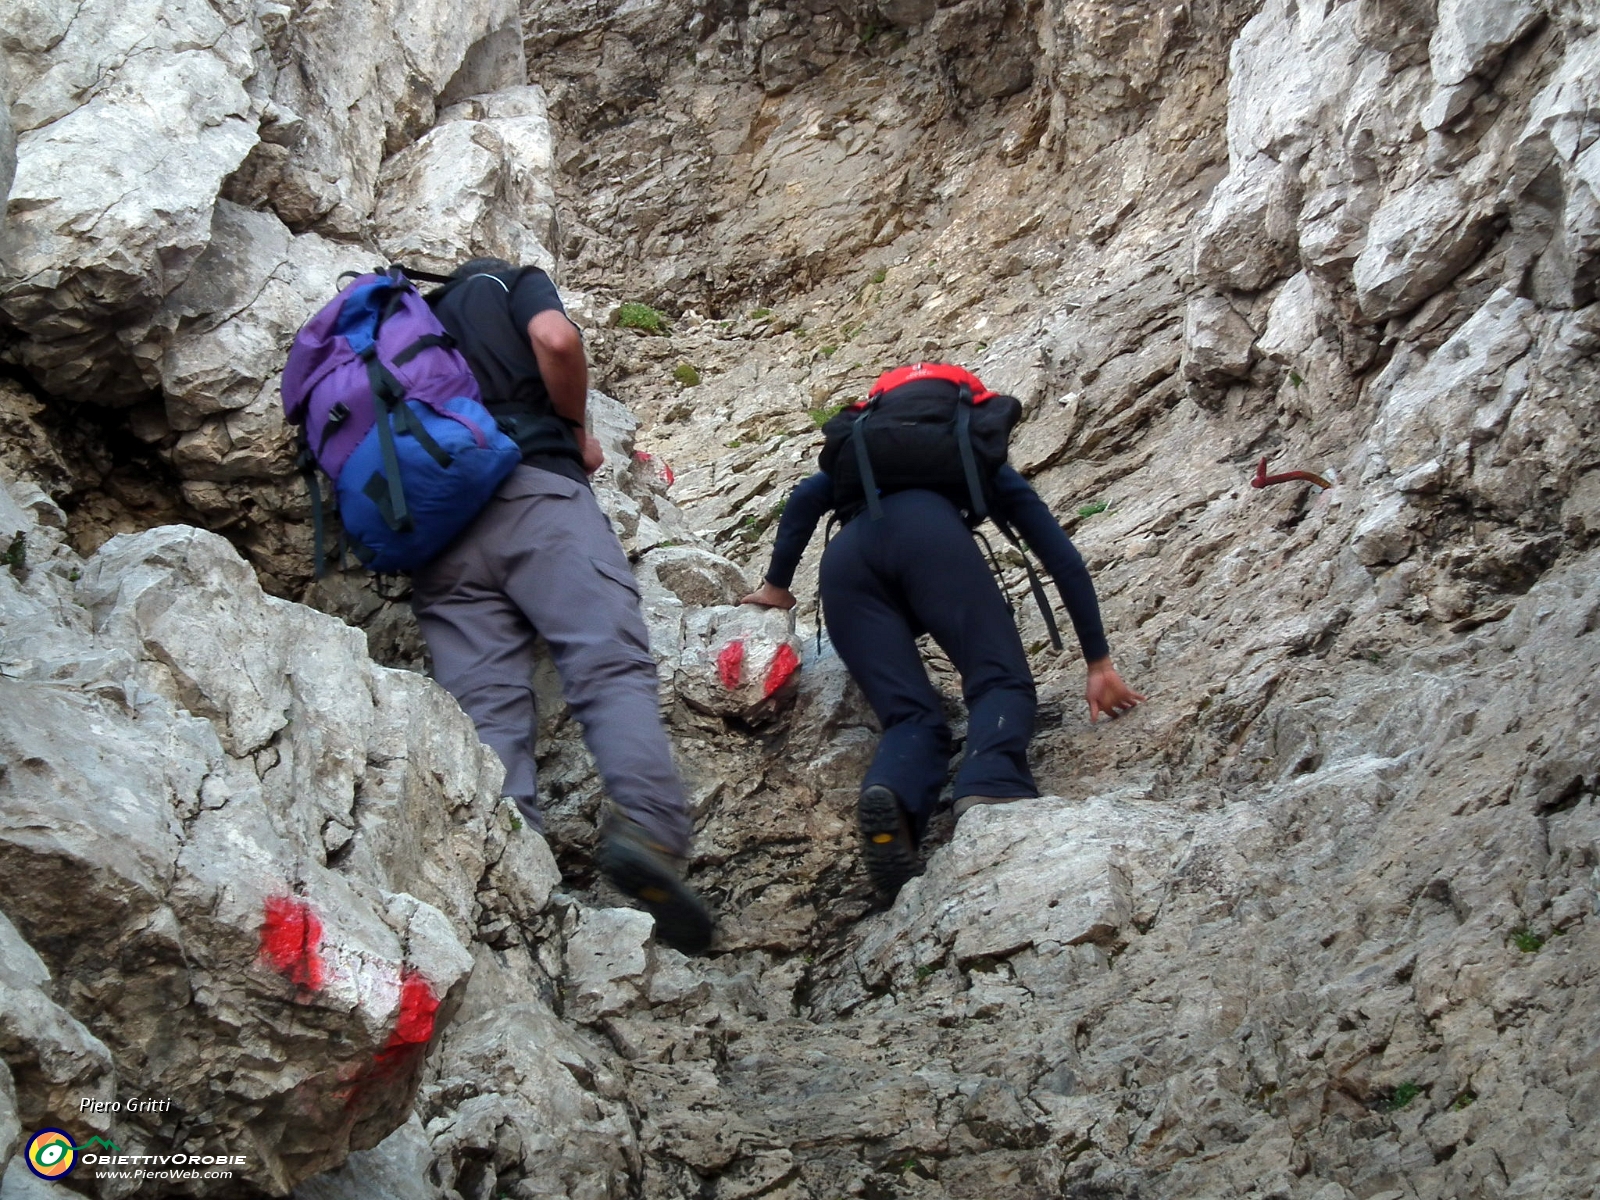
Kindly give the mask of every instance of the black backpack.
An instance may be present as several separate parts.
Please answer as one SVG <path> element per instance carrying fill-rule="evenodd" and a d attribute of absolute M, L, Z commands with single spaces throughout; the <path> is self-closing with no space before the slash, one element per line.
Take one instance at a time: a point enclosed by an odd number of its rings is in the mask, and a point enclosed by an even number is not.
<path fill-rule="evenodd" d="M 976 375 L 952 364 L 921 363 L 884 372 L 870 388 L 868 399 L 842 410 L 823 425 L 825 441 L 818 465 L 833 479 L 836 518 L 847 520 L 865 510 L 873 521 L 882 517 L 880 496 L 910 489 L 932 490 L 952 500 L 973 530 L 987 517 L 1016 548 L 1024 550 L 1014 531 L 994 511 L 994 477 L 1006 462 L 1009 437 L 1022 415 L 1018 399 L 989 390 Z M 1024 551 L 1023 557 L 1030 584 L 1056 650 L 1062 648 L 1058 627 L 1039 579 Z"/>
<path fill-rule="evenodd" d="M 975 376 L 958 365 L 921 363 L 883 373 L 870 389 L 868 399 L 842 410 L 823 426 L 825 440 L 819 466 L 833 478 L 837 510 L 845 517 L 866 508 L 875 520 L 880 514 L 879 495 L 916 488 L 935 491 L 951 499 L 974 527 L 992 512 L 993 477 L 1006 460 L 1009 435 L 1021 417 L 1021 405 L 1014 397 L 993 393 Z"/>

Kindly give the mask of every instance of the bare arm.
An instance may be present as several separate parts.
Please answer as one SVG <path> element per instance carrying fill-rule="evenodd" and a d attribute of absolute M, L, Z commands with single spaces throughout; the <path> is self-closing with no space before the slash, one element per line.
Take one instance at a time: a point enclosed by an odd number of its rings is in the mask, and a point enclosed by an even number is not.
<path fill-rule="evenodd" d="M 577 329 L 564 313 L 556 310 L 545 310 L 535 315 L 528 324 L 527 331 L 539 370 L 557 415 L 575 424 L 585 470 L 591 474 L 602 464 L 601 446 L 586 430 L 586 407 L 588 376 L 584 344 Z"/>

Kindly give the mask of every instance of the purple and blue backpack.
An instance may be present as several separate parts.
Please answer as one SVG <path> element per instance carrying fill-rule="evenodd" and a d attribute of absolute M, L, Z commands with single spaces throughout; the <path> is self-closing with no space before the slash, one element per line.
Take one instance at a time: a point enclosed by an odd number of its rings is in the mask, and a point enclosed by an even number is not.
<path fill-rule="evenodd" d="M 398 266 L 384 273 L 358 276 L 298 331 L 280 385 L 287 419 L 300 428 L 303 449 L 300 465 L 312 494 L 318 575 L 323 572 L 324 542 L 321 489 L 313 470 L 318 466 L 332 481 L 343 533 L 358 561 L 375 572 L 415 571 L 436 556 L 477 515 L 521 458 L 518 449 L 480 402 L 480 391 L 467 363 L 416 288 Z"/>

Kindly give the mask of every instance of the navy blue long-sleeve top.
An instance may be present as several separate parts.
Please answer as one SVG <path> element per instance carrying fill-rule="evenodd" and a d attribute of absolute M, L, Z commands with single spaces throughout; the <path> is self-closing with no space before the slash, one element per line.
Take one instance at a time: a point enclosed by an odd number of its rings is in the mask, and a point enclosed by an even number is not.
<path fill-rule="evenodd" d="M 1035 554 L 1056 583 L 1086 659 L 1092 663 L 1110 654 L 1093 585 L 1084 560 L 1042 499 L 1015 469 L 1005 464 L 995 475 L 994 496 L 996 510 Z M 798 483 L 790 494 L 780 518 L 766 580 L 778 587 L 788 588 L 805 549 L 822 517 L 834 507 L 833 479 L 826 472 L 818 472 Z"/>

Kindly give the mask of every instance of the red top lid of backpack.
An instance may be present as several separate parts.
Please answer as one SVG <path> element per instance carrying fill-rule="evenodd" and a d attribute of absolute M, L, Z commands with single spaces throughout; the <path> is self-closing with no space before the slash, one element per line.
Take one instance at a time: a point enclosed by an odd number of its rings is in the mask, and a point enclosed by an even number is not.
<path fill-rule="evenodd" d="M 973 404 L 982 403 L 998 394 L 987 388 L 977 376 L 957 365 L 940 363 L 917 363 L 911 365 L 892 369 L 881 374 L 869 390 L 867 400 L 857 402 L 849 407 L 855 409 L 862 408 L 879 395 L 909 383 L 925 380 L 940 380 L 960 385 L 964 384 L 971 389 Z"/>

